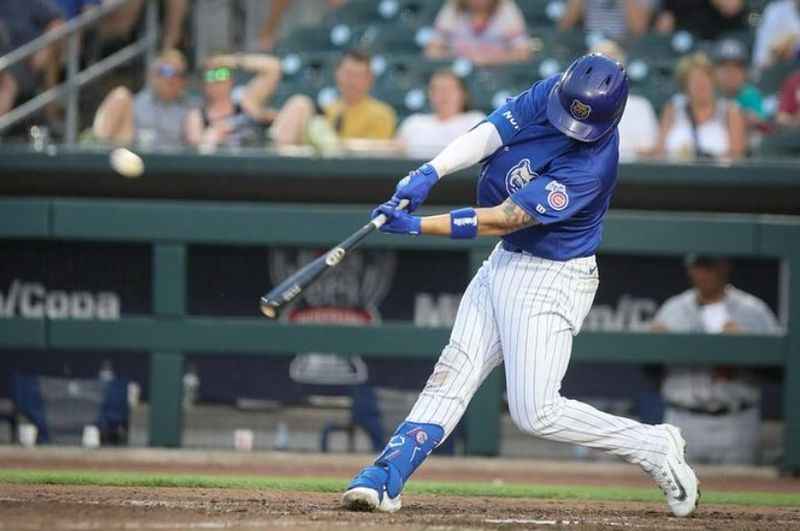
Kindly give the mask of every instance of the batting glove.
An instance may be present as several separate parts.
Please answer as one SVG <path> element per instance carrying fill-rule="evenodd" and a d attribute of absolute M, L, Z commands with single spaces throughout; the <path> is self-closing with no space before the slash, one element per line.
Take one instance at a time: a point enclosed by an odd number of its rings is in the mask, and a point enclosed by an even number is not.
<path fill-rule="evenodd" d="M 402 210 L 396 210 L 397 202 L 393 199 L 381 205 L 372 211 L 371 220 L 380 215 L 386 215 L 387 221 L 380 227 L 380 231 L 385 233 L 402 234 L 419 235 L 421 230 L 421 218 L 413 216 Z"/>
<path fill-rule="evenodd" d="M 395 193 L 391 199 L 398 201 L 406 199 L 410 202 L 405 211 L 410 213 L 417 209 L 426 199 L 430 191 L 439 179 L 439 176 L 434 167 L 429 164 L 425 164 L 410 173 L 398 183 Z"/>

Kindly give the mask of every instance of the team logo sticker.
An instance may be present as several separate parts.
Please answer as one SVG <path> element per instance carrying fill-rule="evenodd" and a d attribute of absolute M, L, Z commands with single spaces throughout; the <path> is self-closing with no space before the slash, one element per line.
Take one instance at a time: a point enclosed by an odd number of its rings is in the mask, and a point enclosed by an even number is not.
<path fill-rule="evenodd" d="M 566 190 L 566 187 L 556 181 L 551 181 L 545 188 L 549 193 L 547 197 L 547 203 L 554 211 L 562 211 L 569 205 L 569 197 Z"/>
<path fill-rule="evenodd" d="M 532 168 L 532 162 L 528 159 L 522 159 L 519 163 L 514 166 L 507 172 L 506 179 L 506 186 L 508 194 L 511 195 L 523 188 L 527 183 L 539 176 Z"/>
<path fill-rule="evenodd" d="M 570 106 L 570 112 L 575 119 L 581 121 L 588 119 L 590 115 L 592 110 L 590 106 L 574 98 Z"/>

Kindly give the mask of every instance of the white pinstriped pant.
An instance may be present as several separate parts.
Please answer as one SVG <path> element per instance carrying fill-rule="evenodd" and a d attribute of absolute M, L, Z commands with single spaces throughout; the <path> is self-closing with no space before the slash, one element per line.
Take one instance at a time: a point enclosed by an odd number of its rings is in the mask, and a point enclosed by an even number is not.
<path fill-rule="evenodd" d="M 481 383 L 495 367 L 504 361 L 510 414 L 515 424 L 525 432 L 550 440 L 572 443 L 607 451 L 648 470 L 662 462 L 666 446 L 665 432 L 660 428 L 602 412 L 583 403 L 560 396 L 561 383 L 570 359 L 572 342 L 592 304 L 599 283 L 595 258 L 590 257 L 561 262 L 506 251 L 499 244 L 470 283 L 461 301 L 449 343 L 444 349 L 426 385 L 408 416 L 408 421 L 441 425 L 449 437 Z"/>

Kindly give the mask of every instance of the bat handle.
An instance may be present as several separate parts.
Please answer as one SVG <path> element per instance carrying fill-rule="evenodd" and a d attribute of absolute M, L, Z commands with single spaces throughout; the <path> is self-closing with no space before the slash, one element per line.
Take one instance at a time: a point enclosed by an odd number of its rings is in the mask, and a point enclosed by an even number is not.
<path fill-rule="evenodd" d="M 386 223 L 387 219 L 386 215 L 382 214 L 371 220 L 372 225 L 377 229 L 379 229 Z M 397 210 L 403 210 L 407 207 L 409 203 L 409 199 L 402 199 L 396 209 Z"/>

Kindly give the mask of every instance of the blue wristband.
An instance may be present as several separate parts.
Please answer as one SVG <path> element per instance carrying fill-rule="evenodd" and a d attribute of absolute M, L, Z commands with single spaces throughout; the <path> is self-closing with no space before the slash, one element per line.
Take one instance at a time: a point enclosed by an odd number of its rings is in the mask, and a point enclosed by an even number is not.
<path fill-rule="evenodd" d="M 478 231 L 478 223 L 476 211 L 472 208 L 463 208 L 450 212 L 451 234 L 451 239 L 472 239 L 476 238 Z"/>

